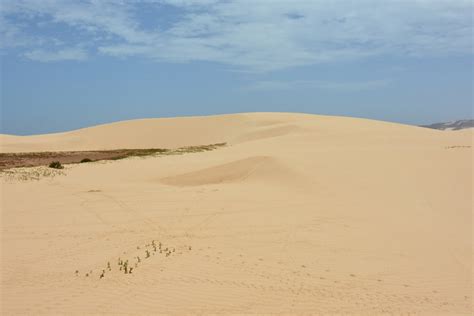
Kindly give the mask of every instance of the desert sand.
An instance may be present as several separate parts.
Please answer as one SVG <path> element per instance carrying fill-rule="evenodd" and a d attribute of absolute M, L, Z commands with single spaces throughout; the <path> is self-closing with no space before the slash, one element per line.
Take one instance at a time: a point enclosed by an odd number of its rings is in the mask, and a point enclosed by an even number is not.
<path fill-rule="evenodd" d="M 104 150 L 128 148 L 170 148 L 226 142 L 227 146 L 212 151 L 168 156 L 123 159 L 119 161 L 69 165 L 54 177 L 41 177 L 38 181 L 1 176 L 1 309 L 3 315 L 38 314 L 66 315 L 231 314 L 381 314 L 468 315 L 472 313 L 472 206 L 473 186 L 472 130 L 444 131 L 363 119 L 283 113 L 254 113 L 203 117 L 135 120 L 104 125 L 63 133 L 33 136 L 0 136 L 1 152 Z M 126 260 L 133 273 L 123 273 Z"/>

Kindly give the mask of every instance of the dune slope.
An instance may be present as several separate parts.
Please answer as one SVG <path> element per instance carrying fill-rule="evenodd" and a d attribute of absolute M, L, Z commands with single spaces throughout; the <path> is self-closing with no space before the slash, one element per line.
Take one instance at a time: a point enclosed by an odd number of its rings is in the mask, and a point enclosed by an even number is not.
<path fill-rule="evenodd" d="M 63 174 L 34 181 L 23 181 L 1 176 L 2 231 L 1 235 L 2 265 L 1 302 L 2 314 L 173 314 L 272 313 L 301 314 L 472 314 L 472 132 L 447 132 L 361 119 L 280 113 L 257 113 L 204 117 L 128 121 L 58 134 L 22 137 L 2 135 L 1 152 L 165 147 L 169 148 L 227 142 L 228 146 L 213 151 L 161 157 L 132 158 L 114 162 L 70 165 Z"/>

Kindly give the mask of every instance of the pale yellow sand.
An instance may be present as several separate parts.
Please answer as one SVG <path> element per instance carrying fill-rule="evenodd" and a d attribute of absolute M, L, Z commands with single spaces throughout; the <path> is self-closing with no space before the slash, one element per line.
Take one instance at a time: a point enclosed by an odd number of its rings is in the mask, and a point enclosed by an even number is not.
<path fill-rule="evenodd" d="M 133 158 L 114 162 L 82 164 L 67 167 L 62 175 L 37 181 L 21 181 L 3 177 L 1 198 L 2 314 L 78 314 L 233 314 L 260 313 L 315 314 L 335 313 L 350 314 L 472 314 L 472 135 L 472 131 L 447 132 L 360 119 L 294 114 L 260 113 L 204 117 L 129 121 L 60 134 L 29 137 L 1 136 L 3 152 L 19 151 L 170 147 L 227 142 L 228 146 L 214 151 L 153 158 Z M 117 262 L 119 257 L 134 266 L 139 255 L 141 261 L 131 274 L 123 274 Z M 155 252 L 150 244 L 154 241 L 174 251 L 169 256 Z M 105 268 L 105 278 L 98 278 Z"/>

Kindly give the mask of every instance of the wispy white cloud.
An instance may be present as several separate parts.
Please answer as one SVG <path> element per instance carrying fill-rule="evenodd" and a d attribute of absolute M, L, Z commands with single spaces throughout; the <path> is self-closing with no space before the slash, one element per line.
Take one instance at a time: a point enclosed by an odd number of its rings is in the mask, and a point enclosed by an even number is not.
<path fill-rule="evenodd" d="M 81 48 L 65 48 L 67 49 L 62 49 L 55 51 L 50 51 L 38 49 L 26 52 L 24 56 L 32 60 L 43 62 L 66 61 L 71 60 L 75 61 L 79 61 L 87 59 L 87 54 L 85 50 Z"/>
<path fill-rule="evenodd" d="M 281 91 L 303 89 L 310 89 L 343 92 L 354 92 L 378 89 L 388 86 L 391 81 L 384 79 L 380 80 L 356 81 L 334 81 L 312 80 L 295 80 L 291 81 L 287 80 L 276 81 L 272 80 L 268 81 L 257 81 L 244 89 L 250 91 Z"/>
<path fill-rule="evenodd" d="M 211 61 L 250 71 L 266 71 L 298 66 L 382 56 L 444 56 L 472 54 L 472 0 L 424 0 L 402 1 L 389 0 L 329 1 L 281 0 L 277 1 L 241 0 L 226 1 L 210 0 L 148 0 L 122 1 L 98 0 L 83 1 L 61 0 L 4 0 L 2 11 L 3 34 L 14 34 L 22 38 L 47 38 L 54 35 L 41 34 L 41 28 L 31 28 L 39 20 L 59 29 L 65 26 L 82 35 L 82 39 L 92 50 L 104 55 L 127 57 L 139 57 L 168 62 Z M 140 3 L 156 8 L 156 20 L 173 20 L 169 27 L 143 27 Z M 72 37 L 65 40 L 63 49 L 85 44 Z M 177 8 L 172 19 L 160 11 L 165 5 Z M 32 41 L 23 45 L 28 50 L 50 49 Z"/>

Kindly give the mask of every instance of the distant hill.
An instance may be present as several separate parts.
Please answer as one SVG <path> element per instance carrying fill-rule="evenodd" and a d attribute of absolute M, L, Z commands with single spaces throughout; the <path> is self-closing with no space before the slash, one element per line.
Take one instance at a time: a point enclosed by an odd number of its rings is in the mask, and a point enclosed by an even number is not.
<path fill-rule="evenodd" d="M 470 120 L 460 120 L 448 122 L 440 123 L 436 123 L 429 125 L 421 125 L 421 127 L 423 127 L 441 130 L 459 130 L 469 128 L 473 128 L 474 126 L 474 120 L 472 119 Z"/>

